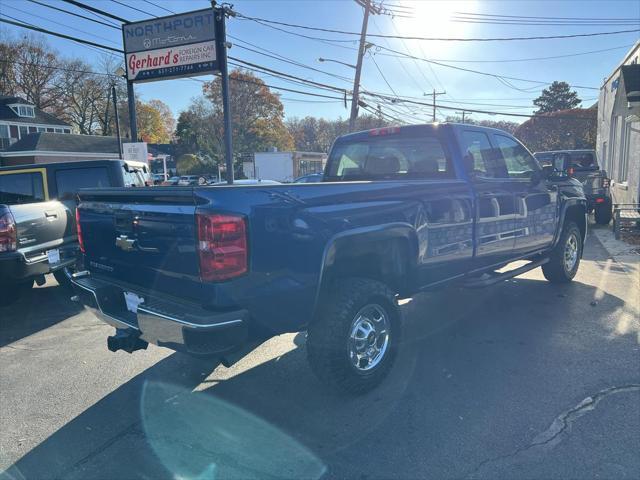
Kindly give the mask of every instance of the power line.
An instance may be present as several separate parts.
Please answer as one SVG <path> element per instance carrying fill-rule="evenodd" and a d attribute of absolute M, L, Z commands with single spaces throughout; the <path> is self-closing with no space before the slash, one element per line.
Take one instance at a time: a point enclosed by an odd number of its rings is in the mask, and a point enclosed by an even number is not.
<path fill-rule="evenodd" d="M 91 71 L 92 70 L 77 69 L 66 67 L 46 65 L 40 63 L 28 62 L 20 62 L 2 59 L 0 59 L 0 62 L 4 63 L 21 65 L 24 66 L 31 66 L 40 68 L 51 69 L 69 72 L 76 73 L 81 73 L 94 75 L 105 76 L 115 78 L 120 78 L 118 75 L 107 73 Z"/>
<path fill-rule="evenodd" d="M 125 7 L 143 14 L 148 15 L 149 13 L 143 10 L 137 8 L 125 3 L 118 0 L 111 0 L 112 2 Z"/>
<path fill-rule="evenodd" d="M 552 56 L 544 57 L 538 57 L 514 59 L 481 60 L 475 60 L 467 59 L 463 60 L 457 59 L 440 59 L 436 58 L 428 60 L 434 61 L 454 63 L 504 63 L 525 62 L 543 60 L 555 59 L 572 57 L 604 52 L 622 49 L 627 49 L 633 46 L 633 44 L 597 50 Z M 381 53 L 381 55 L 386 56 L 396 57 L 396 55 L 390 54 L 385 54 Z M 403 54 L 399 56 L 405 56 Z"/>
<path fill-rule="evenodd" d="M 512 80 L 533 83 L 540 85 L 550 84 L 552 82 L 534 80 L 508 76 L 491 73 L 450 65 L 420 57 L 417 57 L 410 54 L 379 45 L 376 45 L 377 48 L 381 49 L 407 57 L 444 67 L 492 77 L 504 80 Z M 598 90 L 600 88 L 575 85 L 571 85 L 574 88 Z"/>
<path fill-rule="evenodd" d="M 27 15 L 44 20 L 49 22 L 84 34 L 117 45 L 117 43 L 110 39 L 73 27 L 68 26 L 63 23 L 29 12 L 27 12 L 11 5 L 10 4 L 10 8 L 11 8 L 23 14 Z"/>
<path fill-rule="evenodd" d="M 112 51 L 118 53 L 125 53 L 121 50 L 116 48 L 98 44 L 87 40 L 80 39 L 63 34 L 55 32 L 39 27 L 25 23 L 8 15 L 3 13 L 2 15 L 18 21 L 8 20 L 0 17 L 0 22 L 9 24 L 31 30 L 55 36 L 76 42 L 80 44 L 90 45 L 98 48 Z"/>
<path fill-rule="evenodd" d="M 163 10 L 168 13 L 172 14 L 176 14 L 176 12 L 170 9 L 164 7 L 149 0 L 142 0 L 146 3 L 156 7 Z"/>
<path fill-rule="evenodd" d="M 521 16 L 515 15 L 493 14 L 488 14 L 469 12 L 455 12 L 456 15 L 466 15 L 478 17 L 496 17 L 501 18 L 524 19 L 547 20 L 563 20 L 586 21 L 629 21 L 629 18 L 621 17 L 613 18 L 591 17 L 557 17 L 535 16 Z"/>
<path fill-rule="evenodd" d="M 76 0 L 62 0 L 63 2 L 68 3 L 75 6 L 85 10 L 93 12 L 101 15 L 118 21 L 122 23 L 130 23 L 129 21 L 123 18 L 102 10 L 96 8 L 78 1 Z"/>
<path fill-rule="evenodd" d="M 459 41 L 463 42 L 470 41 L 479 41 L 483 42 L 492 41 L 538 40 L 551 39 L 559 39 L 608 35 L 636 32 L 640 31 L 640 29 L 631 29 L 607 32 L 597 32 L 578 34 L 543 36 L 517 37 L 474 38 L 452 38 L 432 37 L 410 36 L 404 36 L 380 34 L 370 34 L 371 37 L 412 40 L 435 41 Z M 318 31 L 348 35 L 361 35 L 356 32 L 316 27 L 277 21 L 254 17 L 247 16 L 240 13 L 236 12 L 237 17 L 263 24 L 272 24 L 307 30 Z M 323 40 L 347 42 L 349 40 L 321 39 Z"/>
<path fill-rule="evenodd" d="M 112 28 L 117 30 L 121 30 L 120 28 L 112 23 L 109 23 L 74 12 L 57 7 L 47 4 L 41 2 L 37 0 L 28 0 L 28 1 L 38 5 L 65 13 L 80 18 Z"/>

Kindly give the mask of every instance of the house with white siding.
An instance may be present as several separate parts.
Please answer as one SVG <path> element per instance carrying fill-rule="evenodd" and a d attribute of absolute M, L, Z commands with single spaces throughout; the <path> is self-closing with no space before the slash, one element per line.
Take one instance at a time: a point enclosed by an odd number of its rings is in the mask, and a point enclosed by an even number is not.
<path fill-rule="evenodd" d="M 611 179 L 611 190 L 614 203 L 640 203 L 640 41 L 638 41 L 616 68 L 605 80 L 601 88 L 598 103 L 597 136 L 597 152 L 603 168 Z"/>

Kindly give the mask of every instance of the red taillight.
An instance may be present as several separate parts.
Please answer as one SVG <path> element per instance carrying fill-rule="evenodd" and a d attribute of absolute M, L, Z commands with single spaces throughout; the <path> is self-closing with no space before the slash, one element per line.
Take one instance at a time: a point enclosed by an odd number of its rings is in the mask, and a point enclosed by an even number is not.
<path fill-rule="evenodd" d="M 7 211 L 7 213 L 0 215 L 0 252 L 6 252 L 15 251 L 17 248 L 17 234 L 15 221 L 11 213 Z"/>
<path fill-rule="evenodd" d="M 83 253 L 85 253 L 84 241 L 83 240 L 81 225 L 80 220 L 80 212 L 78 208 L 76 208 L 75 214 L 76 224 L 77 234 L 80 251 Z"/>
<path fill-rule="evenodd" d="M 600 204 L 605 202 L 605 199 L 600 197 L 598 198 L 596 198 L 595 203 Z"/>
<path fill-rule="evenodd" d="M 200 265 L 200 276 L 203 281 L 217 281 L 226 280 L 246 273 L 248 262 L 246 221 L 242 216 L 218 214 L 196 214 L 198 241 L 197 245 Z"/>

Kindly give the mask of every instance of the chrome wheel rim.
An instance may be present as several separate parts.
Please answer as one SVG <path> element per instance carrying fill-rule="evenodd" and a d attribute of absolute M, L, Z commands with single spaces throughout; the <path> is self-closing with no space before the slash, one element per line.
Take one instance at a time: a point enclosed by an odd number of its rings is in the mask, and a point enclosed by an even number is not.
<path fill-rule="evenodd" d="M 575 234 L 573 232 L 568 238 L 565 245 L 564 256 L 564 262 L 565 268 L 567 272 L 571 272 L 575 266 L 578 258 L 578 240 Z"/>
<path fill-rule="evenodd" d="M 388 315 L 384 308 L 377 304 L 368 304 L 359 310 L 355 316 L 351 326 L 349 341 L 349 354 L 350 360 L 355 369 L 363 372 L 368 371 L 376 367 L 381 362 L 385 355 L 389 344 L 389 337 L 390 323 Z"/>

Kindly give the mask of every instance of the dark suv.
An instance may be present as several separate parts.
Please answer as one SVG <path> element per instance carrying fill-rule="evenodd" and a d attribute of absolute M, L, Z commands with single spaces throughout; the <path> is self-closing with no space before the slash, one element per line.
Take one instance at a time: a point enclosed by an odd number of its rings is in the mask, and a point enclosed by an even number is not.
<path fill-rule="evenodd" d="M 533 154 L 541 164 L 553 165 L 555 169 L 577 179 L 582 183 L 589 213 L 594 212 L 596 223 L 606 225 L 612 220 L 612 203 L 610 191 L 610 181 L 606 171 L 600 169 L 596 152 L 592 150 L 558 150 L 552 151 L 537 152 Z"/>
<path fill-rule="evenodd" d="M 121 160 L 94 160 L 85 161 L 0 167 L 0 306 L 11 303 L 32 286 L 34 281 L 40 285 L 44 283 L 44 274 L 53 273 L 60 284 L 68 281 L 62 271 L 74 263 L 78 246 L 75 225 L 76 193 L 78 189 L 89 187 L 95 188 L 133 186 L 144 186 L 144 178 L 137 169 Z"/>

